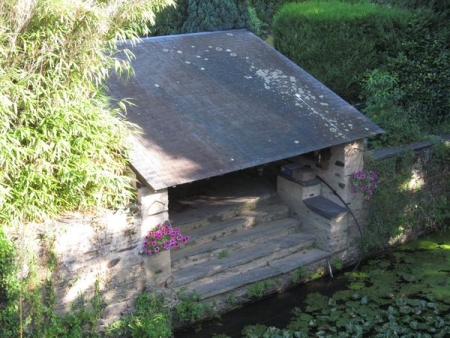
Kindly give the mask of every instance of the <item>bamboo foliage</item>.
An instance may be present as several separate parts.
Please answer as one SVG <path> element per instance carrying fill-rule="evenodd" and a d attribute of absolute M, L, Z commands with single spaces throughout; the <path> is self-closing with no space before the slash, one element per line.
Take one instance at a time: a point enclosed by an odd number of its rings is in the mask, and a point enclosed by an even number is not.
<path fill-rule="evenodd" d="M 162 0 L 31 0 L 15 0 L 0 3 L 0 224 L 8 224 L 20 219 L 36 220 L 68 210 L 84 209 L 99 206 L 116 206 L 125 202 L 130 198 L 129 180 L 124 174 L 127 163 L 128 137 L 133 127 L 122 118 L 119 110 L 111 110 L 108 99 L 103 93 L 103 85 L 112 69 L 131 74 L 129 63 L 118 57 L 116 42 L 130 39 L 135 42 L 152 20 L 155 9 L 170 2 Z"/>

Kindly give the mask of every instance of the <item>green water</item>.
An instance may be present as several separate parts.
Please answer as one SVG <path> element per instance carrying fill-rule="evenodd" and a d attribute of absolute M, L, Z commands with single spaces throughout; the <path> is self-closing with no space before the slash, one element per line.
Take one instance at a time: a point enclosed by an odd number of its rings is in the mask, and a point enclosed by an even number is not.
<path fill-rule="evenodd" d="M 438 337 L 450 337 L 450 233 L 431 235 L 389 251 L 367 261 L 354 273 L 341 274 L 333 280 L 329 278 L 309 284 L 243 308 L 222 317 L 221 320 L 203 324 L 203 330 L 180 333 L 179 337 L 287 337 Z"/>

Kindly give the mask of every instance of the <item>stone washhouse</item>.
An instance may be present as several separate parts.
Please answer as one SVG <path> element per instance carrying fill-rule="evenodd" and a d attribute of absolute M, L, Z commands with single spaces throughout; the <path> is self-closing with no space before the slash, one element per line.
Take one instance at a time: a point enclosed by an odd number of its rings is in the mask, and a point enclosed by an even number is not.
<path fill-rule="evenodd" d="M 247 30 L 232 30 L 146 38 L 136 44 L 122 44 L 121 48 L 130 49 L 136 57 L 132 60 L 135 75 L 127 79 L 113 76 L 108 84 L 109 96 L 114 100 L 128 99 L 133 104 L 128 107 L 126 118 L 141 128 L 142 133 L 134 136 L 130 167 L 137 177 L 142 220 L 139 235 L 143 241 L 133 250 L 141 254 L 145 234 L 158 224 L 168 220 L 191 238 L 188 246 L 143 257 L 148 270 L 146 283 L 148 291 L 156 286 L 176 291 L 197 292 L 202 300 L 214 302 L 217 312 L 225 310 L 231 294 L 243 300 L 250 298 L 248 290 L 255 283 L 271 280 L 277 282 L 265 284 L 264 294 L 278 291 L 290 285 L 299 271 L 323 269 L 326 273 L 331 258 L 338 258 L 345 262 L 355 262 L 358 257 L 357 239 L 359 231 L 347 208 L 362 222 L 362 196 L 352 193 L 351 174 L 363 168 L 364 139 L 384 131 L 328 88 L 266 43 Z"/>

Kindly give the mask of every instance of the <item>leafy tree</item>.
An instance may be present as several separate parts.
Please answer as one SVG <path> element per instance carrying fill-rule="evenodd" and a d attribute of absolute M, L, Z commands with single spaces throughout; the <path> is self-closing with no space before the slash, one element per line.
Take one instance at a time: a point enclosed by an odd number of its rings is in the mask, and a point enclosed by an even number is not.
<path fill-rule="evenodd" d="M 128 178 L 124 175 L 127 163 L 128 136 L 131 127 L 121 118 L 118 110 L 111 111 L 108 100 L 102 89 L 111 67 L 121 71 L 129 71 L 128 62 L 117 59 L 116 41 L 139 36 L 146 33 L 146 23 L 152 20 L 154 10 L 168 2 L 164 0 L 131 0 L 126 2 L 113 0 L 13 0 L 0 2 L 0 127 L 0 224 L 7 224 L 15 221 L 41 219 L 65 210 L 83 209 L 99 206 L 112 206 L 125 202 L 131 195 Z"/>
<path fill-rule="evenodd" d="M 251 28 L 251 22 L 246 1 L 238 0 L 189 0 L 188 3 L 187 17 L 181 29 L 182 32 L 187 33 L 206 31 L 223 30 L 241 28 Z"/>
<path fill-rule="evenodd" d="M 181 29 L 188 15 L 188 0 L 179 0 L 172 6 L 167 6 L 155 13 L 155 19 L 154 23 L 149 27 L 150 35 L 155 36 L 178 34 L 181 34 Z"/>

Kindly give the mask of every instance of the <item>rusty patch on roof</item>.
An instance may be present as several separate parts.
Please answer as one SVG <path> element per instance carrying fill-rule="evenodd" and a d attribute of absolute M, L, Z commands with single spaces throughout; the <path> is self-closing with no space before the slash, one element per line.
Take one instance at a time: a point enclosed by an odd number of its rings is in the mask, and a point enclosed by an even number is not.
<path fill-rule="evenodd" d="M 148 38 L 134 46 L 126 45 L 136 56 L 133 65 L 136 75 L 127 81 L 112 77 L 108 84 L 111 96 L 116 99 L 129 98 L 136 106 L 129 107 L 127 118 L 142 127 L 144 135 L 134 137 L 136 146 L 131 155 L 132 164 L 142 178 L 155 190 L 232 172 L 363 138 L 382 132 L 380 128 L 318 81 L 256 36 L 245 30 L 235 30 Z"/>

